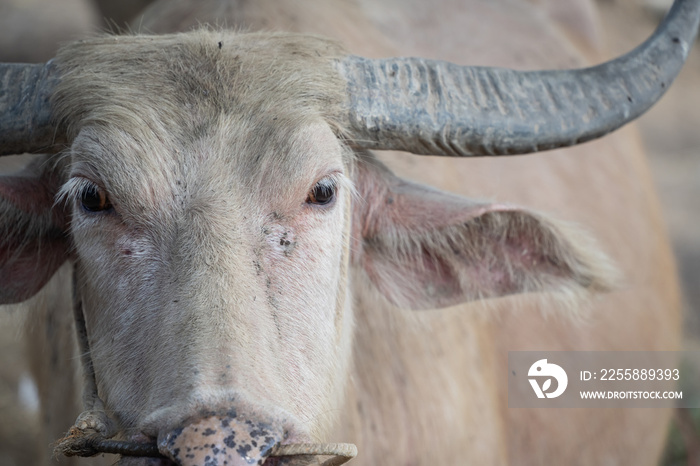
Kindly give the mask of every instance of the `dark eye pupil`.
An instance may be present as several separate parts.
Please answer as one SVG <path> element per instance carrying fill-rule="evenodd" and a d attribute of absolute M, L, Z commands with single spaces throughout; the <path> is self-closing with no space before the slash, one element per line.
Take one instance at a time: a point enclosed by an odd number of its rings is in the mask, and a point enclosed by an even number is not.
<path fill-rule="evenodd" d="M 309 194 L 307 201 L 309 203 L 319 205 L 326 205 L 330 203 L 335 198 L 336 187 L 334 183 L 321 181 L 321 182 L 317 183 Z"/>
<path fill-rule="evenodd" d="M 84 209 L 91 212 L 96 212 L 106 210 L 111 207 L 105 193 L 95 186 L 88 186 L 83 189 L 80 196 L 80 201 Z"/>

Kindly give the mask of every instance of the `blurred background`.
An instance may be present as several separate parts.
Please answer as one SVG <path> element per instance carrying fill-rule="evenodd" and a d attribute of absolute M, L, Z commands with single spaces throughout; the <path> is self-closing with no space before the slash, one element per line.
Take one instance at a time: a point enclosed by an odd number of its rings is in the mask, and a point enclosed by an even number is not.
<path fill-rule="evenodd" d="M 682 73 L 663 99 L 637 122 L 646 147 L 674 249 L 686 299 L 686 349 L 700 351 L 700 46 L 693 49 Z M 99 31 L 130 30 L 129 23 L 138 29 L 138 13 L 153 0 L 0 0 L 0 61 L 42 62 L 51 58 L 60 44 Z M 38 398 L 24 359 L 20 336 L 23 323 L 21 308 L 11 313 L 0 313 L 0 466 L 34 465 L 35 427 L 38 423 Z M 610 58 L 628 51 L 648 37 L 670 6 L 672 0 L 596 0 L 602 25 L 603 47 Z M 664 465 L 700 465 L 700 409 L 692 410 L 679 410 L 671 430 Z M 24 162 L 21 157 L 0 158 L 0 173 L 14 170 Z M 550 0 L 526 0 L 535 3 Z M 694 374 L 700 374 L 699 367 L 694 369 Z"/>
<path fill-rule="evenodd" d="M 645 145 L 659 196 L 664 209 L 666 222 L 674 250 L 685 297 L 685 350 L 700 351 L 700 48 L 696 43 L 678 79 L 660 102 L 638 120 L 638 127 Z M 648 37 L 670 6 L 672 0 L 597 0 L 605 38 L 605 46 L 611 57 L 629 50 Z M 700 465 L 700 409 L 677 411 L 669 436 L 664 465 Z M 695 367 L 688 368 L 697 380 L 685 380 L 684 393 L 692 390 L 692 396 L 699 397 L 700 367 L 697 367 L 698 358 L 693 358 Z"/>

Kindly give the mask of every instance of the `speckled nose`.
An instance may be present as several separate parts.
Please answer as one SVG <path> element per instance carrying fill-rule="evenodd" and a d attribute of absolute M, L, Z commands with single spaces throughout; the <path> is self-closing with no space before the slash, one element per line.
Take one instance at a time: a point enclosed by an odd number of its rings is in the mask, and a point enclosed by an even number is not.
<path fill-rule="evenodd" d="M 273 447 L 282 440 L 283 432 L 265 423 L 249 419 L 242 419 L 235 415 L 227 416 L 215 416 L 207 417 L 188 425 L 173 430 L 164 434 L 159 435 L 158 446 L 161 453 L 182 466 L 224 466 L 239 466 L 262 465 L 271 452 Z"/>

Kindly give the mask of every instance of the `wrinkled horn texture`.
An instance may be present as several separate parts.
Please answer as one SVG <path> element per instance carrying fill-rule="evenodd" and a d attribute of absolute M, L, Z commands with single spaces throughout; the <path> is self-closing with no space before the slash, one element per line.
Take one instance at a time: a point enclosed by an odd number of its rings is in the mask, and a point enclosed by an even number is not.
<path fill-rule="evenodd" d="M 668 15 L 651 38 L 628 54 L 598 66 L 578 70 L 520 71 L 499 68 L 459 66 L 448 62 L 415 58 L 395 58 L 372 60 L 351 55 L 338 63 L 338 68 L 347 80 L 348 136 L 352 145 L 368 149 L 399 150 L 425 155 L 480 156 L 522 154 L 570 146 L 605 135 L 639 116 L 658 100 L 679 73 L 697 33 L 700 10 L 700 0 L 676 0 Z"/>
<path fill-rule="evenodd" d="M 367 149 L 402 150 L 418 154 L 459 156 L 523 154 L 573 145 L 605 135 L 639 116 L 658 100 L 675 78 L 682 66 L 697 32 L 700 13 L 700 0 L 676 0 L 667 17 L 650 39 L 629 54 L 599 66 L 579 70 L 523 71 L 483 67 L 464 67 L 441 61 L 412 58 L 395 58 L 376 60 L 350 56 L 338 62 L 338 68 L 347 81 L 348 102 L 347 135 L 353 145 Z M 0 155 L 28 152 L 52 152 L 51 146 L 62 141 L 63 136 L 52 127 L 49 100 L 58 78 L 52 63 L 44 65 L 0 64 Z"/>
<path fill-rule="evenodd" d="M 50 62 L 46 64 L 0 64 L 0 155 L 20 154 L 26 152 L 52 152 L 51 146 L 62 141 L 51 123 L 51 114 L 49 102 L 55 84 L 58 80 L 54 65 Z"/>

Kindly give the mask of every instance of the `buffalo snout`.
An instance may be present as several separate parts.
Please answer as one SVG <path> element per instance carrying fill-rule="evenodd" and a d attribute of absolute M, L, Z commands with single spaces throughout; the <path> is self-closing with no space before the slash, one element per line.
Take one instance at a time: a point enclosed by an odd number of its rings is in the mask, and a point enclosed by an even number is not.
<path fill-rule="evenodd" d="M 212 416 L 203 418 L 160 435 L 158 439 L 159 451 L 180 466 L 220 465 L 239 466 L 262 465 L 272 452 L 274 447 L 284 439 L 283 429 L 266 422 L 249 418 L 240 418 L 234 414 L 223 416 Z"/>

